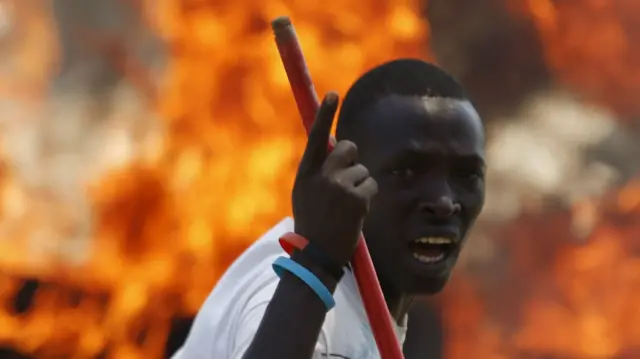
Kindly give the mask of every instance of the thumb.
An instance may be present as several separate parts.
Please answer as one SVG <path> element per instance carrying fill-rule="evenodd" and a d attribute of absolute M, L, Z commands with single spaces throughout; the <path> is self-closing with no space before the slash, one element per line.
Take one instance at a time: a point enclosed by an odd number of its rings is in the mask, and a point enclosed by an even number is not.
<path fill-rule="evenodd" d="M 318 111 L 316 118 L 308 135 L 308 142 L 299 167 L 299 173 L 312 172 L 321 167 L 327 155 L 328 149 L 328 145 L 332 126 L 339 102 L 339 96 L 334 92 L 329 92 L 323 100 Z"/>

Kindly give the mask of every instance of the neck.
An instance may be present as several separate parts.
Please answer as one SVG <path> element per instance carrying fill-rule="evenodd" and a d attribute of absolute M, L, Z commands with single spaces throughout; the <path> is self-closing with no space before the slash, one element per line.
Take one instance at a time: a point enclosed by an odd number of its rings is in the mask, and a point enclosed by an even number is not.
<path fill-rule="evenodd" d="M 407 314 L 415 297 L 415 296 L 404 293 L 399 292 L 391 286 L 386 284 L 382 281 L 380 282 L 387 306 L 391 315 L 398 324 L 402 325 L 405 317 Z"/>

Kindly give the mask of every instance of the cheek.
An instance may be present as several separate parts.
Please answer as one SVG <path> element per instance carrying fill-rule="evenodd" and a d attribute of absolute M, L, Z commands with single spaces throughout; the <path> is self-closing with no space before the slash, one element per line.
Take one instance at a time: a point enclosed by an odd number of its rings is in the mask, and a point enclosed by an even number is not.
<path fill-rule="evenodd" d="M 402 213 L 401 206 L 393 196 L 386 196 L 384 192 L 382 193 L 378 193 L 371 203 L 365 224 L 368 229 L 382 235 L 388 231 L 388 230 L 396 228 L 401 225 Z"/>
<path fill-rule="evenodd" d="M 463 195 L 459 197 L 459 201 L 466 215 L 471 219 L 475 219 L 480 213 L 484 205 L 484 191 L 474 193 L 468 193 Z"/>
<path fill-rule="evenodd" d="M 379 184 L 379 189 L 378 193 L 371 202 L 370 213 L 382 216 L 395 217 L 402 217 L 406 215 L 406 211 L 411 205 L 411 191 L 402 191 L 392 187 Z"/>

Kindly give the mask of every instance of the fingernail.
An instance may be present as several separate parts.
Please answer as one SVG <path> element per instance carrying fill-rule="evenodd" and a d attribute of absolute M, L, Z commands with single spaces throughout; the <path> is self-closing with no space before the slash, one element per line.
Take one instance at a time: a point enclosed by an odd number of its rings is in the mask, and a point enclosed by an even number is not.
<path fill-rule="evenodd" d="M 327 93 L 325 97 L 325 102 L 328 104 L 334 104 L 336 101 L 337 103 L 338 95 L 336 92 L 332 91 L 331 91 Z"/>

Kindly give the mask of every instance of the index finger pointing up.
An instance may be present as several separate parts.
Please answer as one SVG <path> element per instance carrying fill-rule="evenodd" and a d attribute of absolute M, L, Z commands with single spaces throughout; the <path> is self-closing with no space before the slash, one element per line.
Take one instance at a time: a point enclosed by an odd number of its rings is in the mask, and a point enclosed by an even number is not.
<path fill-rule="evenodd" d="M 336 111 L 338 107 L 339 99 L 338 95 L 334 92 L 328 92 L 321 104 L 312 127 L 308 135 L 308 142 L 299 167 L 299 173 L 304 173 L 313 172 L 320 169 L 327 155 L 327 148 Z"/>

